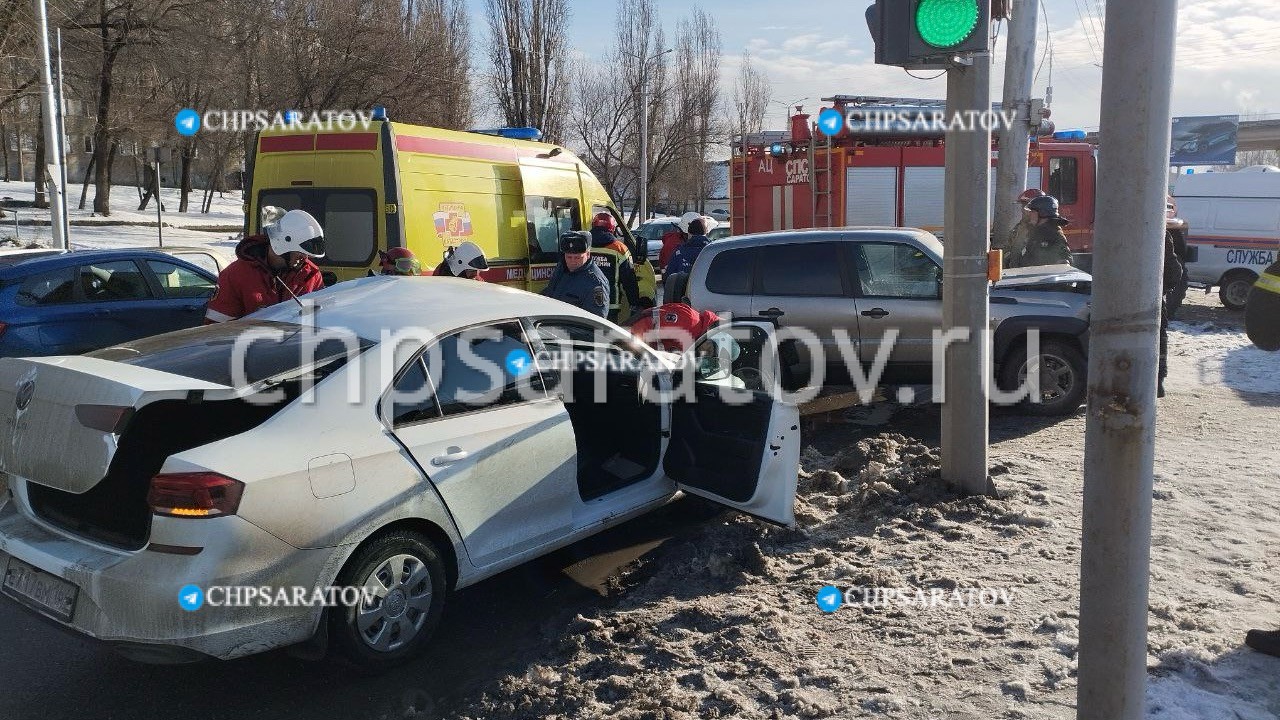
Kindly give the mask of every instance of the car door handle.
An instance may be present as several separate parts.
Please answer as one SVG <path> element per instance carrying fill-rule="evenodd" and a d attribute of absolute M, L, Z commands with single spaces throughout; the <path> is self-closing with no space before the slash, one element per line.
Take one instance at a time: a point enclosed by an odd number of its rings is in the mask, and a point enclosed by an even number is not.
<path fill-rule="evenodd" d="M 861 315 L 874 318 L 882 318 L 889 315 L 890 313 L 882 308 L 877 307 L 870 310 L 862 311 Z"/>
<path fill-rule="evenodd" d="M 469 453 L 456 446 L 452 446 L 446 449 L 446 454 L 436 457 L 431 460 L 431 464 L 438 467 L 443 466 L 457 462 L 467 458 Z"/>
<path fill-rule="evenodd" d="M 773 307 L 760 312 L 759 315 L 763 317 L 770 317 L 774 318 L 784 316 L 785 312 L 779 308 Z"/>

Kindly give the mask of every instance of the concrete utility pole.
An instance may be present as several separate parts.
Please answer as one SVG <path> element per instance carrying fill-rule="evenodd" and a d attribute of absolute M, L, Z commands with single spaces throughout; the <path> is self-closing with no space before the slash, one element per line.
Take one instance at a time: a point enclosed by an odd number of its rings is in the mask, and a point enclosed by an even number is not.
<path fill-rule="evenodd" d="M 1138 720 L 1143 718 L 1146 675 L 1149 564 L 1159 319 L 1168 160 L 1171 128 L 1170 105 L 1177 8 L 1177 0 L 1134 0 L 1107 4 L 1101 101 L 1098 197 L 1091 328 L 1082 541 L 1078 716 L 1082 720 Z"/>
<path fill-rule="evenodd" d="M 58 150 L 63 200 L 60 220 L 63 230 L 63 235 L 69 245 L 69 209 L 66 196 L 66 190 L 68 186 L 67 171 L 67 162 L 68 152 L 65 122 L 65 99 L 63 76 L 63 56 L 61 36 L 61 28 L 56 28 L 56 42 L 57 62 L 55 84 L 56 91 Z"/>
<path fill-rule="evenodd" d="M 51 66 L 46 4 L 44 0 L 33 0 L 33 7 L 37 20 L 42 63 L 41 67 L 44 110 L 44 124 L 46 155 L 53 158 L 54 162 L 50 164 L 52 169 L 48 176 L 54 185 L 59 186 L 50 194 L 51 210 L 51 227 L 54 247 L 66 249 L 68 246 L 62 219 L 65 213 L 65 200 L 61 153 L 62 143 L 58 133 L 57 111 L 54 95 Z"/>
<path fill-rule="evenodd" d="M 999 242 L 1003 242 L 1020 219 L 1017 197 L 1027 186 L 1028 145 L 1031 122 L 1039 123 L 1040 118 L 1029 118 L 1036 45 L 1037 11 L 1037 0 L 1012 0 L 1011 16 L 1008 23 L 1002 108 L 1005 112 L 1016 111 L 1018 119 L 1009 127 L 1000 129 L 993 225 L 993 237 Z"/>
<path fill-rule="evenodd" d="M 944 254 L 943 331 L 965 328 L 970 332 L 968 341 L 948 344 L 945 353 L 945 399 L 942 406 L 942 471 L 944 479 L 960 484 L 969 495 L 989 493 L 988 452 L 990 345 L 986 336 L 989 325 L 989 306 L 987 268 L 990 222 L 988 203 L 991 134 L 989 129 L 975 128 L 948 130 L 945 137 L 944 226 L 946 249 Z M 947 72 L 947 117 L 966 111 L 990 112 L 990 53 L 976 53 L 971 56 L 972 65 L 953 64 Z"/>

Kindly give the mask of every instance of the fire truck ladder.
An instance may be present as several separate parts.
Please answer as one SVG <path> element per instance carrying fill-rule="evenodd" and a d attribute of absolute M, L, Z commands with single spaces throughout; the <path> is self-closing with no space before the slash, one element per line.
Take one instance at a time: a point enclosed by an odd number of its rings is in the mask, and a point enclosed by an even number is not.
<path fill-rule="evenodd" d="M 817 135 L 822 133 L 816 133 L 810 138 L 809 149 L 809 161 L 811 192 L 811 209 L 812 227 L 832 227 L 833 190 L 832 185 L 832 146 L 831 137 L 824 135 L 823 140 L 819 141 Z M 819 163 L 819 154 L 823 162 Z"/>
<path fill-rule="evenodd" d="M 738 223 L 738 233 L 748 232 L 747 214 L 749 205 L 747 196 L 748 192 L 749 137 L 746 133 L 737 138 L 739 141 L 737 150 L 741 163 L 734 164 L 732 157 L 730 163 L 730 213 L 734 222 Z M 739 202 L 742 210 L 738 212 Z"/>

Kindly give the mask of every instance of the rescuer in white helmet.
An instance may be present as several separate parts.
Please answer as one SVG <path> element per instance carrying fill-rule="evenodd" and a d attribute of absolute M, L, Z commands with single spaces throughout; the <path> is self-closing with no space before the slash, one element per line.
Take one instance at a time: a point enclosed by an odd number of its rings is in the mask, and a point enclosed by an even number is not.
<path fill-rule="evenodd" d="M 207 305 L 205 323 L 233 320 L 261 309 L 321 289 L 324 285 L 320 270 L 311 259 L 325 256 L 324 230 L 312 215 L 302 210 L 287 211 L 269 206 L 263 208 L 263 233 L 246 236 L 236 247 L 237 259 L 220 272 L 217 291 Z"/>

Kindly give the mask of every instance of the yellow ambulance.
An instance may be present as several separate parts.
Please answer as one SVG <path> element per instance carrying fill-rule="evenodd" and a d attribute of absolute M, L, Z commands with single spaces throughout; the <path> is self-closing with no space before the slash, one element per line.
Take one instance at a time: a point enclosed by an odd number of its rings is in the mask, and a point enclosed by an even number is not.
<path fill-rule="evenodd" d="M 545 286 L 558 260 L 558 238 L 564 231 L 588 229 L 595 213 L 610 212 L 633 248 L 636 244 L 601 183 L 575 154 L 560 146 L 499 135 L 455 131 L 391 122 L 376 111 L 371 121 L 350 128 L 272 127 L 260 132 L 250 174 L 246 213 L 246 232 L 260 232 L 262 206 L 307 210 L 325 227 L 327 254 L 319 263 L 329 282 L 351 279 L 379 270 L 378 250 L 406 246 L 421 260 L 424 270 L 434 270 L 448 248 L 470 240 L 483 250 L 490 264 L 484 280 L 535 291 Z M 634 259 L 642 297 L 654 298 L 654 271 L 639 247 Z M 629 315 L 624 296 L 622 317 Z"/>

